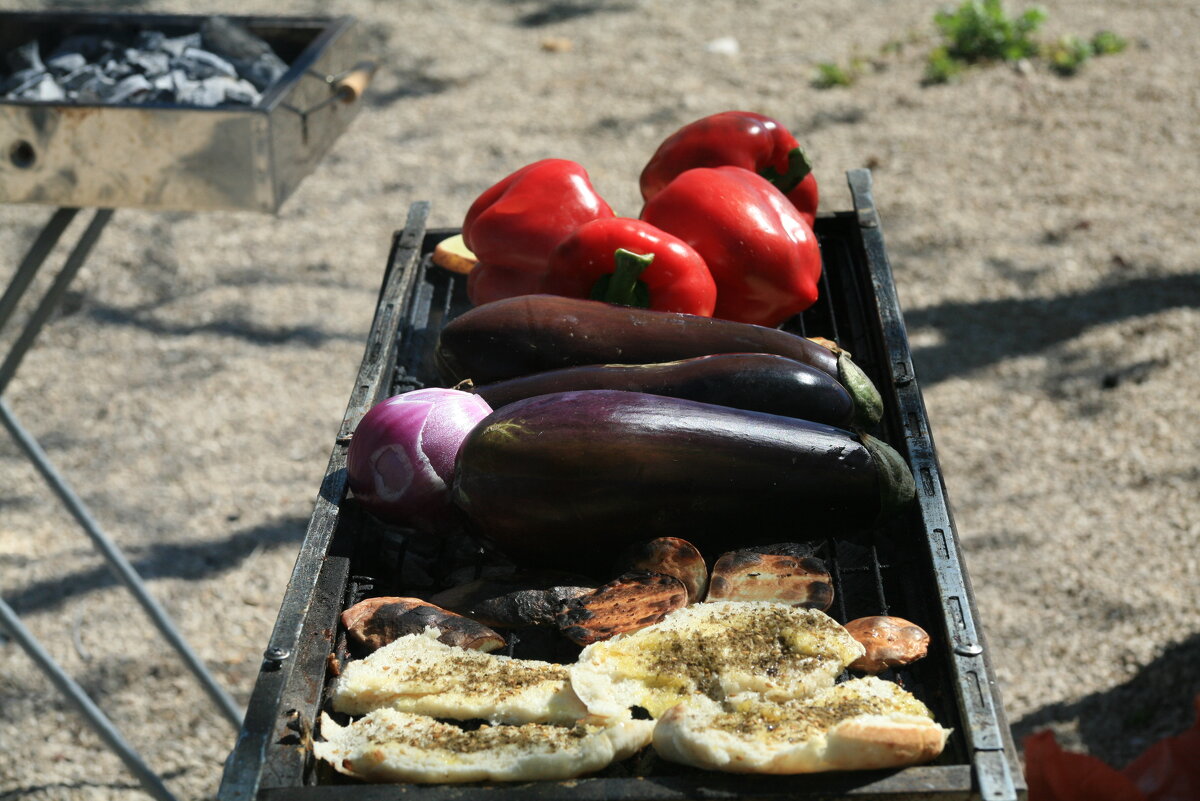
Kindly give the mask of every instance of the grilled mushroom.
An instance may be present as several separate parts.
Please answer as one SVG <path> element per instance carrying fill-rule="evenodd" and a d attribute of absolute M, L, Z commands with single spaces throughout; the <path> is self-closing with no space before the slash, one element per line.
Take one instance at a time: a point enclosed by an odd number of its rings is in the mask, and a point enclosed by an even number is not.
<path fill-rule="evenodd" d="M 756 549 L 742 549 L 723 554 L 713 566 L 706 601 L 775 601 L 808 608 L 827 610 L 833 602 L 833 587 L 830 576 L 823 562 L 815 557 L 799 555 L 798 546 L 791 548 L 782 545 Z"/>
<path fill-rule="evenodd" d="M 928 650 L 930 637 L 921 627 L 902 618 L 891 616 L 870 616 L 853 620 L 844 625 L 850 634 L 866 648 L 866 653 L 848 666 L 852 670 L 873 674 L 881 672 L 889 668 L 905 665 L 924 657 Z"/>
<path fill-rule="evenodd" d="M 430 602 L 459 613 L 488 626 L 503 628 L 517 628 L 542 625 L 555 625 L 557 614 L 566 600 L 591 592 L 595 587 L 595 583 L 584 577 L 568 573 L 524 571 L 505 576 L 480 579 L 453 587 L 431 597 Z"/>
<path fill-rule="evenodd" d="M 405 635 L 423 633 L 427 627 L 435 627 L 439 632 L 438 640 L 447 645 L 483 651 L 493 651 L 505 645 L 505 639 L 489 628 L 475 621 L 416 598 L 400 597 L 378 597 L 367 599 L 352 606 L 341 614 L 341 620 L 351 640 L 369 651 L 373 651 Z"/>
<path fill-rule="evenodd" d="M 708 570 L 703 557 L 693 544 L 683 539 L 672 537 L 662 537 L 631 546 L 618 562 L 617 569 L 622 572 L 635 571 L 645 571 L 672 576 L 680 580 L 687 590 L 689 604 L 701 600 L 707 591 L 709 579 Z"/>
<path fill-rule="evenodd" d="M 558 627 L 567 638 L 580 645 L 585 645 L 623 633 L 634 631 L 659 622 L 668 614 L 687 605 L 687 589 L 679 579 L 663 574 L 640 571 L 627 573 L 588 594 L 566 601 L 558 617 Z"/>

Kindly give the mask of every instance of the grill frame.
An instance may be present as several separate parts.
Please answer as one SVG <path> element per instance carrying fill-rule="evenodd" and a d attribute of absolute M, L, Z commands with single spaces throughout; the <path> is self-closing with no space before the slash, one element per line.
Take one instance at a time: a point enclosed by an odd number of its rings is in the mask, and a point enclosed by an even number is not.
<path fill-rule="evenodd" d="M 85 103 L 0 99 L 0 202 L 103 208 L 129 207 L 181 211 L 221 210 L 275 212 L 313 170 L 360 111 L 362 102 L 331 102 L 331 79 L 353 70 L 363 57 L 363 35 L 353 16 L 228 16 L 267 42 L 288 62 L 288 69 L 255 106 L 196 107 L 161 103 Z M 0 11 L 0 53 L 35 38 L 44 44 L 75 33 L 123 33 L 153 28 L 174 35 L 197 31 L 208 15 L 57 11 L 27 12 Z M 19 159 L 13 155 L 22 147 L 27 155 Z"/>
<path fill-rule="evenodd" d="M 611 771 L 594 778 L 515 785 L 366 785 L 346 779 L 313 762 L 309 745 L 327 685 L 329 661 L 346 658 L 346 641 L 336 622 L 342 609 L 367 594 L 388 594 L 363 567 L 382 527 L 345 497 L 345 455 L 350 433 L 368 409 L 386 396 L 435 382 L 431 353 L 438 329 L 463 307 L 460 279 L 428 265 L 435 242 L 456 232 L 451 229 L 426 230 L 428 203 L 413 204 L 404 230 L 396 234 L 360 372 L 238 741 L 230 757 L 218 799 L 377 799 L 403 797 L 430 801 L 482 799 L 673 799 L 721 796 L 742 799 L 824 798 L 1021 800 L 1027 793 L 976 615 L 920 390 L 917 384 L 867 170 L 847 173 L 855 211 L 820 215 L 816 229 L 827 265 L 821 293 L 828 308 L 806 313 L 800 334 L 828 336 L 849 347 L 885 397 L 885 416 L 878 433 L 908 459 L 917 480 L 918 501 L 910 512 L 891 522 L 866 546 L 826 540 L 822 554 L 833 569 L 837 601 L 830 613 L 839 620 L 888 612 L 921 622 L 935 641 L 928 658 L 892 675 L 930 705 L 939 721 L 956 729 L 944 754 L 933 764 L 899 770 L 783 777 L 745 777 L 675 768 L 640 777 Z M 847 583 L 866 581 L 867 595 L 844 590 Z M 862 604 L 875 591 L 875 604 Z"/>

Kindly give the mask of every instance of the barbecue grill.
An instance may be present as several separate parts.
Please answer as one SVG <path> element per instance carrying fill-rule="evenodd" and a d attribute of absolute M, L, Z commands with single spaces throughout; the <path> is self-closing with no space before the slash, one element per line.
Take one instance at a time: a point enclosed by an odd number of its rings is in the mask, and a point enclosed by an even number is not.
<path fill-rule="evenodd" d="M 253 51 L 256 44 L 269 49 L 275 67 L 253 103 L 212 106 L 164 102 L 68 102 L 0 96 L 0 202 L 46 204 L 59 207 L 35 239 L 0 299 L 0 330 L 9 321 L 49 255 L 81 207 L 94 207 L 96 212 L 0 364 L 0 397 L 47 323 L 118 206 L 160 210 L 249 210 L 274 213 L 352 121 L 375 66 L 359 60 L 362 52 L 352 18 L 242 17 L 221 18 L 220 27 Z M 166 640 L 174 648 L 232 726 L 239 726 L 243 713 L 191 649 L 128 561 L 1 397 L 0 422 L 78 522 Z M 72 37 L 122 39 L 148 34 L 189 39 L 214 19 L 201 16 L 59 12 L 0 12 L 0 55 L 50 52 Z M 156 799 L 172 801 L 173 796 L 87 695 L 49 655 L 12 609 L 0 598 L 0 626 L 15 639 Z"/>
<path fill-rule="evenodd" d="M 849 350 L 881 389 L 887 410 L 878 434 L 907 458 L 917 483 L 918 500 L 910 512 L 873 532 L 868 542 L 826 539 L 815 544 L 831 570 L 837 600 L 829 613 L 842 622 L 870 614 L 894 614 L 922 624 L 934 638 L 929 657 L 888 675 L 925 701 L 941 724 L 955 729 L 943 754 L 932 764 L 895 771 L 848 772 L 787 777 L 734 776 L 693 770 L 643 756 L 575 781 L 469 785 L 367 785 L 345 778 L 312 758 L 311 744 L 336 664 L 349 658 L 346 635 L 337 622 L 340 612 L 367 596 L 424 595 L 442 588 L 447 574 L 480 569 L 480 550 L 426 539 L 409 530 L 383 525 L 358 507 L 346 492 L 345 463 L 348 438 L 367 409 L 389 395 L 440 383 L 431 352 L 441 327 L 468 308 L 463 277 L 432 265 L 432 248 L 455 230 L 427 230 L 428 203 L 413 205 L 404 230 L 396 235 L 361 367 L 268 648 L 239 738 L 228 761 L 219 795 L 221 801 L 293 799 L 374 801 L 378 799 L 569 799 L 573 801 L 704 798 L 762 799 L 825 798 L 1007 800 L 1025 798 L 1025 788 L 980 629 L 908 345 L 872 194 L 869 171 L 848 173 L 854 211 L 819 215 L 815 228 L 825 262 L 820 301 L 785 327 L 797 334 L 830 338 Z M 510 655 L 548 657 L 544 641 L 510 639 Z"/>
<path fill-rule="evenodd" d="M 361 109 L 357 101 L 373 69 L 361 61 L 361 46 L 353 18 L 234 17 L 230 18 L 267 43 L 290 66 L 255 105 L 206 108 L 162 103 L 73 103 L 0 99 L 0 202 L 100 208 L 125 207 L 182 210 L 250 210 L 274 212 L 312 170 Z M 180 15 L 0 12 L 0 53 L 7 53 L 35 39 L 48 51 L 68 37 L 86 34 L 113 35 L 155 30 L 174 37 L 199 30 L 208 17 Z"/>

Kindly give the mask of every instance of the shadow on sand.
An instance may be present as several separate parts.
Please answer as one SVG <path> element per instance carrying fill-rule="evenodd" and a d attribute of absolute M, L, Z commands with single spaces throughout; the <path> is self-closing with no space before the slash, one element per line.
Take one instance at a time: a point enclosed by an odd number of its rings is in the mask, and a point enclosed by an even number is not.
<path fill-rule="evenodd" d="M 1090 753 L 1117 768 L 1122 768 L 1149 746 L 1163 737 L 1180 733 L 1190 727 L 1195 717 L 1193 700 L 1200 692 L 1200 632 L 1167 647 L 1163 654 L 1145 666 L 1129 680 L 1108 690 L 1091 694 L 1076 701 L 1051 704 L 1026 715 L 1012 724 L 1013 737 L 1019 746 L 1026 736 L 1056 723 L 1078 720 L 1080 738 Z M 1086 666 L 1074 666 L 1068 669 L 1086 670 Z"/>

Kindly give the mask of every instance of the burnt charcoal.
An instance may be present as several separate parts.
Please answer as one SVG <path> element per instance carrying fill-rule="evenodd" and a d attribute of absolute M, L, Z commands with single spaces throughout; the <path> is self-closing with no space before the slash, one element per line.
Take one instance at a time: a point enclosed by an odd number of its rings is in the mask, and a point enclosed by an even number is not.
<path fill-rule="evenodd" d="M 224 102 L 251 105 L 257 102 L 262 97 L 252 83 L 244 79 L 229 79 L 215 78 L 208 81 L 220 81 L 225 95 Z"/>
<path fill-rule="evenodd" d="M 125 50 L 124 55 L 125 61 L 144 75 L 151 78 L 167 73 L 170 69 L 171 59 L 169 55 L 161 52 L 145 51 L 130 48 Z"/>
<path fill-rule="evenodd" d="M 200 49 L 202 45 L 202 40 L 199 33 L 194 33 L 172 38 L 164 38 L 161 43 L 160 49 L 175 58 L 180 58 L 187 49 Z"/>
<path fill-rule="evenodd" d="M 18 47 L 6 54 L 6 62 L 10 72 L 15 73 L 30 71 L 37 73 L 45 72 L 46 68 L 41 59 L 38 42 L 34 40 Z"/>
<path fill-rule="evenodd" d="M 95 65 L 86 65 L 80 69 L 60 78 L 58 81 L 59 86 L 70 96 L 78 92 L 91 80 L 97 76 L 101 75 L 99 68 Z"/>
<path fill-rule="evenodd" d="M 138 74 L 133 74 L 119 81 L 105 101 L 112 103 L 121 103 L 130 102 L 149 93 L 153 90 L 153 85 L 145 76 Z"/>
<path fill-rule="evenodd" d="M 176 79 L 176 99 L 178 103 L 201 106 L 213 106 L 229 103 L 237 103 L 251 105 L 258 100 L 259 94 L 249 82 L 224 76 L 215 76 L 199 81 L 190 81 L 185 77 Z"/>
<path fill-rule="evenodd" d="M 108 58 L 100 64 L 101 71 L 108 77 L 118 81 L 134 73 L 134 67 L 124 61 L 117 58 Z"/>
<path fill-rule="evenodd" d="M 135 37 L 133 43 L 133 48 L 140 51 L 163 51 L 166 37 L 164 32 L 152 30 L 141 30 Z"/>
<path fill-rule="evenodd" d="M 94 61 L 111 52 L 111 48 L 107 50 L 105 43 L 109 41 L 96 35 L 72 35 L 63 39 L 50 55 L 50 59 L 69 54 L 81 54 L 88 61 Z"/>
<path fill-rule="evenodd" d="M 117 82 L 102 72 L 96 71 L 83 81 L 77 89 L 74 99 L 84 102 L 94 102 L 99 103 L 106 102 L 115 90 Z"/>
<path fill-rule="evenodd" d="M 171 62 L 171 66 L 176 69 L 182 69 L 191 80 L 202 80 L 220 75 L 228 77 L 237 77 L 237 72 L 233 65 L 216 54 L 207 51 L 189 47 L 181 56 Z"/>
<path fill-rule="evenodd" d="M 258 89 L 263 90 L 276 81 L 286 72 L 287 66 L 274 52 L 267 43 L 225 17 L 216 16 L 208 19 L 202 26 L 201 33 L 203 43 L 206 48 L 222 56 L 237 66 L 238 72 Z"/>
<path fill-rule="evenodd" d="M 57 76 L 72 74 L 87 67 L 87 58 L 80 52 L 68 52 L 53 57 L 46 60 L 46 66 L 49 71 Z"/>
<path fill-rule="evenodd" d="M 29 69 L 15 73 L 0 83 L 0 93 L 15 97 L 26 91 L 40 82 L 47 73 Z"/>
<path fill-rule="evenodd" d="M 201 25 L 200 35 L 204 47 L 233 61 L 253 61 L 266 54 L 275 55 L 268 44 L 225 16 L 212 16 Z"/>
<path fill-rule="evenodd" d="M 57 101 L 65 99 L 65 94 L 49 73 L 43 73 L 40 78 L 32 85 L 24 88 L 15 95 L 21 99 L 41 101 Z"/>
<path fill-rule="evenodd" d="M 206 35 L 199 32 L 169 38 L 163 31 L 145 30 L 123 36 L 75 35 L 64 38 L 43 64 L 38 41 L 31 41 L 5 54 L 6 72 L 0 74 L 0 96 L 17 99 L 95 103 L 164 103 L 210 107 L 222 105 L 253 105 L 261 101 L 261 90 L 280 78 L 288 68 L 268 44 L 228 20 L 213 17 L 205 26 Z M 216 52 L 204 42 L 211 40 L 222 52 Z"/>
<path fill-rule="evenodd" d="M 267 59 L 263 59 L 246 65 L 244 69 L 244 77 L 259 90 L 264 90 L 281 78 L 288 68 L 282 61 Z"/>

